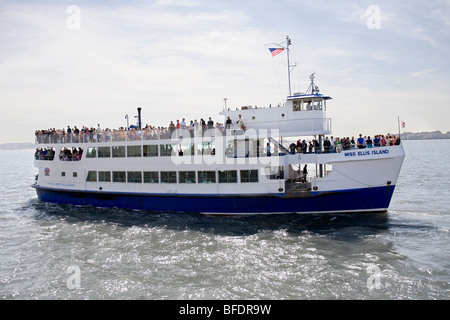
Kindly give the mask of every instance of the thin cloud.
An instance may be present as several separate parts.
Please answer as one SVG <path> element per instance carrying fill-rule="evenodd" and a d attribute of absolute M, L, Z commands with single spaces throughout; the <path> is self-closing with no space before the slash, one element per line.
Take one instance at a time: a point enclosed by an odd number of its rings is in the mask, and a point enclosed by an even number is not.
<path fill-rule="evenodd" d="M 3 1 L 0 16 L 0 103 L 6 124 L 0 129 L 3 141 L 30 141 L 35 129 L 76 125 L 117 127 L 123 125 L 125 112 L 131 114 L 141 105 L 146 122 L 156 125 L 166 125 L 177 117 L 213 116 L 219 122 L 218 113 L 226 97 L 231 108 L 246 105 L 273 106 L 284 100 L 287 89 L 285 53 L 272 58 L 264 44 L 283 41 L 288 33 L 292 40 L 291 61 L 298 64 L 293 73 L 293 93 L 307 89 L 309 74 L 316 72 L 316 80 L 322 92 L 336 98 L 330 104 L 330 115 L 334 116 L 333 123 L 345 122 L 349 131 L 357 132 L 362 125 L 369 131 L 382 121 L 364 121 L 364 117 L 351 121 L 362 105 L 387 117 L 395 108 L 395 104 L 384 102 L 393 97 L 418 112 L 423 107 L 408 92 L 419 92 L 423 89 L 442 99 L 436 102 L 436 109 L 449 104 L 449 97 L 440 83 L 449 72 L 447 31 L 438 29 L 447 25 L 448 2 L 426 3 L 397 3 L 378 1 L 381 12 L 381 29 L 369 30 L 366 24 L 366 5 L 353 1 L 336 2 L 286 1 L 275 4 L 263 1 L 231 1 L 227 2 L 195 0 L 161 0 L 151 3 L 146 1 L 120 2 L 80 2 L 81 21 L 79 30 L 70 30 L 67 25 L 69 3 L 27 1 L 20 3 Z M 438 130 L 445 130 L 448 126 L 441 116 L 433 120 Z M 421 120 L 414 121 L 412 113 L 408 121 L 410 130 L 415 122 L 419 132 Z M 352 93 L 359 92 L 357 100 Z M 18 126 L 22 129 L 18 132 L 13 129 Z M 425 77 L 430 81 L 422 83 Z"/>

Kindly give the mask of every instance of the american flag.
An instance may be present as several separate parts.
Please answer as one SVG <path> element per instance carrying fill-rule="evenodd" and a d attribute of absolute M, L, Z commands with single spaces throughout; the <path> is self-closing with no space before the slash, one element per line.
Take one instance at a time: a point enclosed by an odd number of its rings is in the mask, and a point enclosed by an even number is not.
<path fill-rule="evenodd" d="M 277 55 L 283 51 L 284 51 L 284 48 L 269 48 L 270 52 L 271 52 L 273 57 Z"/>

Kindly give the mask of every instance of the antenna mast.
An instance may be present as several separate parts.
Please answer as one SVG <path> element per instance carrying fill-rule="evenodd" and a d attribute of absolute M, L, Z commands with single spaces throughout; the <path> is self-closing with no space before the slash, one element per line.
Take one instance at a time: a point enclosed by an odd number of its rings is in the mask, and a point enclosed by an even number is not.
<path fill-rule="evenodd" d="M 287 37 L 286 35 L 286 47 L 280 44 L 274 43 L 270 43 L 282 48 L 280 52 L 276 50 L 281 48 L 270 48 L 268 49 L 272 52 L 272 56 L 276 55 L 282 51 L 282 50 L 286 50 L 287 52 L 287 58 L 288 76 L 289 92 L 289 96 L 292 96 L 291 81 L 291 71 L 297 66 L 296 62 L 294 65 L 290 65 L 290 52 L 289 47 L 291 44 L 291 40 L 288 35 Z"/>
<path fill-rule="evenodd" d="M 291 89 L 291 79 L 290 72 L 291 74 L 290 57 L 289 46 L 291 45 L 291 41 L 289 37 L 290 36 L 286 36 L 287 46 L 286 44 L 287 54 L 288 69 L 288 73 L 289 91 L 289 96 L 293 95 L 292 94 Z"/>

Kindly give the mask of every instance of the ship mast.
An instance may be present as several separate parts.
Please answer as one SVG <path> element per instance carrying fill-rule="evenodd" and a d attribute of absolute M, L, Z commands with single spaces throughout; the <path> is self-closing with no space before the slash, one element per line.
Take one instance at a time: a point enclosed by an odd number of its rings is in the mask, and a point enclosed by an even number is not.
<path fill-rule="evenodd" d="M 287 44 L 286 47 L 287 53 L 287 57 L 288 75 L 289 92 L 289 96 L 292 96 L 291 87 L 291 75 L 290 56 L 289 46 L 291 45 L 291 40 L 287 34 L 286 39 Z"/>
<path fill-rule="evenodd" d="M 286 35 L 286 47 L 280 44 L 275 43 L 265 44 L 268 45 L 273 44 L 280 48 L 287 51 L 287 58 L 288 76 L 289 96 L 292 96 L 291 81 L 291 71 L 298 65 L 296 64 L 291 65 L 290 62 L 290 51 L 289 47 L 291 44 L 291 40 L 288 35 L 287 37 Z M 269 48 L 269 49 L 271 52 L 276 50 L 276 48 Z M 279 52 L 275 53 L 278 54 Z"/>

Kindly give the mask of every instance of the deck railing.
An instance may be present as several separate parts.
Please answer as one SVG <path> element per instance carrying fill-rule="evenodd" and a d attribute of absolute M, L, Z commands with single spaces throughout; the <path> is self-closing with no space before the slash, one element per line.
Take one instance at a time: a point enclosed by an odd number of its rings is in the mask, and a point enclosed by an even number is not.
<path fill-rule="evenodd" d="M 76 144 L 81 143 L 104 143 L 126 141 L 159 140 L 168 139 L 178 139 L 183 137 L 188 138 L 207 137 L 211 137 L 227 135 L 238 135 L 244 132 L 239 125 L 234 125 L 229 128 L 218 127 L 201 129 L 151 129 L 109 130 L 103 130 L 100 132 L 85 132 L 81 131 L 77 133 L 69 133 L 58 130 L 54 131 L 45 131 L 37 132 L 35 136 L 35 144 L 63 144 L 72 143 Z"/>

